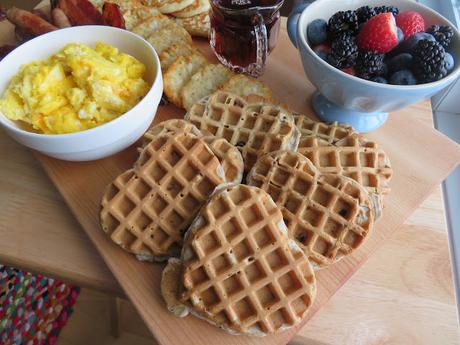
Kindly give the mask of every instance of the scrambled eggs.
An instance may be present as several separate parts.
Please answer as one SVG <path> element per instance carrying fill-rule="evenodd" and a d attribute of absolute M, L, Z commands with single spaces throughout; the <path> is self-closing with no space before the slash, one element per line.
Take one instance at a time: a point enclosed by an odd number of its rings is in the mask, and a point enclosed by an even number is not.
<path fill-rule="evenodd" d="M 145 71 L 145 66 L 132 56 L 119 52 L 117 48 L 98 42 L 94 50 L 84 44 L 69 44 L 56 54 L 45 61 L 38 61 L 22 66 L 19 73 L 14 77 L 0 101 L 0 109 L 8 119 L 24 121 L 39 132 L 47 134 L 58 134 L 75 132 L 87 129 L 109 122 L 132 108 L 145 96 L 150 87 L 143 78 Z"/>

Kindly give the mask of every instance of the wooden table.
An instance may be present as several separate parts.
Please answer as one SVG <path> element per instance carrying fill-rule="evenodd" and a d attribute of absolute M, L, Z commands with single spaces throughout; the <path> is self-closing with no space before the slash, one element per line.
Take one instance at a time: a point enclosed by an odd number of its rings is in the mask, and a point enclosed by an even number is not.
<path fill-rule="evenodd" d="M 458 344 L 459 334 L 453 288 L 442 197 L 439 188 L 409 219 L 390 241 L 382 246 L 371 258 L 314 317 L 293 340 L 293 344 Z M 63 200 L 30 152 L 14 142 L 0 130 L 0 263 L 10 265 L 34 272 L 39 272 L 87 287 L 123 296 L 121 289 L 65 205 Z M 431 110 L 428 101 L 415 106 L 414 110 L 431 123 Z"/>
<path fill-rule="evenodd" d="M 399 231 L 372 256 L 369 260 L 309 322 L 293 340 L 292 344 L 307 344 L 311 345 L 334 344 L 458 344 L 459 335 L 448 248 L 444 211 L 441 193 L 439 188 L 407 221 Z M 122 296 L 123 292 L 93 246 L 67 208 L 63 200 L 30 152 L 14 142 L 0 129 L 0 264 L 6 264 L 34 272 L 38 272 L 86 287 Z M 431 124 L 431 108 L 427 101 L 412 107 L 414 111 Z"/>

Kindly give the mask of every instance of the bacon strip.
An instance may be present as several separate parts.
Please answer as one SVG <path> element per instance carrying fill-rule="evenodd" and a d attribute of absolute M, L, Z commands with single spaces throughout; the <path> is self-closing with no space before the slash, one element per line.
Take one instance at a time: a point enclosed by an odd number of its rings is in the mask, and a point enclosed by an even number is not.
<path fill-rule="evenodd" d="M 103 24 L 103 19 L 101 14 L 97 8 L 88 0 L 74 0 L 77 6 L 87 17 L 91 19 L 91 21 L 95 24 Z"/>
<path fill-rule="evenodd" d="M 54 25 L 58 27 L 59 28 L 64 28 L 72 26 L 68 18 L 63 11 L 59 8 L 54 8 L 51 12 L 51 17 Z"/>
<path fill-rule="evenodd" d="M 65 14 L 69 20 L 72 26 L 85 25 L 99 25 L 103 23 L 102 16 L 92 3 L 87 0 L 59 0 L 59 7 Z"/>
<path fill-rule="evenodd" d="M 125 24 L 124 18 L 118 5 L 113 3 L 105 2 L 103 6 L 103 10 L 102 14 L 103 20 L 104 25 L 115 27 L 123 29 L 126 29 Z"/>
<path fill-rule="evenodd" d="M 6 11 L 7 17 L 9 21 L 15 25 L 36 36 L 49 32 L 59 29 L 40 17 L 30 12 L 13 7 Z"/>

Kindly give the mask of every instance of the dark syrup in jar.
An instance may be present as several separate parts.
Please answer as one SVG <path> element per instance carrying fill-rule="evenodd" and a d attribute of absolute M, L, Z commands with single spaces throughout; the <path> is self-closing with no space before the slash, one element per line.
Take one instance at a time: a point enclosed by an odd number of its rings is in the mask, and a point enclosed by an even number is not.
<path fill-rule="evenodd" d="M 257 47 L 256 32 L 254 28 L 258 23 L 260 19 L 255 13 L 259 13 L 263 18 L 264 25 L 268 36 L 268 54 L 274 48 L 277 42 L 280 26 L 280 15 L 279 8 L 281 7 L 283 0 L 212 0 L 210 15 L 212 34 L 211 43 L 217 55 L 224 59 L 237 70 L 240 67 L 244 68 L 257 62 Z M 237 15 L 233 10 L 238 10 Z M 259 7 L 258 11 L 253 7 Z"/>

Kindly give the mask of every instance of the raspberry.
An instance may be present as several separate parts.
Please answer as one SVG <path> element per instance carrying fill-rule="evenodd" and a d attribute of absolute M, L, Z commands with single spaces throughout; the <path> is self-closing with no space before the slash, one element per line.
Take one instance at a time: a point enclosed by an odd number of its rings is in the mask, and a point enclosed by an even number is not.
<path fill-rule="evenodd" d="M 363 50 L 369 50 L 381 53 L 386 53 L 393 49 L 398 43 L 397 29 L 394 17 L 392 13 L 382 13 L 368 20 L 363 26 L 358 36 L 358 47 Z"/>
<path fill-rule="evenodd" d="M 407 11 L 400 14 L 396 16 L 396 23 L 399 28 L 403 31 L 405 39 L 406 39 L 415 34 L 419 32 L 425 32 L 425 24 L 424 19 L 420 13 L 413 11 Z"/>
<path fill-rule="evenodd" d="M 353 76 L 356 76 L 355 70 L 351 67 L 349 67 L 347 68 L 341 69 L 342 72 L 343 70 L 343 72 Z"/>

